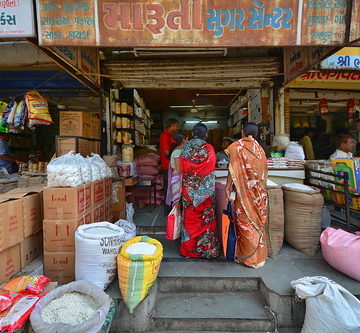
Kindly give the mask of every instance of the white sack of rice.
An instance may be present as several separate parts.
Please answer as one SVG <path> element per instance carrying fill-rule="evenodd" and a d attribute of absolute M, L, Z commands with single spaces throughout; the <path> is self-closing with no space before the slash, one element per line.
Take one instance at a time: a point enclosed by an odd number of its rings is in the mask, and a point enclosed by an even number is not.
<path fill-rule="evenodd" d="M 157 248 L 155 245 L 144 242 L 139 242 L 129 246 L 126 250 L 127 253 L 130 254 L 148 255 L 152 255 L 156 253 Z"/>

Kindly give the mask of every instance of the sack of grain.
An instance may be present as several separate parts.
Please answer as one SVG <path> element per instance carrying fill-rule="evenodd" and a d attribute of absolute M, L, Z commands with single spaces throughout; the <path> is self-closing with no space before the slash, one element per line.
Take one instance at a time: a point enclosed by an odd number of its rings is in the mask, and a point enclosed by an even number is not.
<path fill-rule="evenodd" d="M 324 204 L 324 199 L 319 190 L 302 184 L 288 184 L 283 185 L 285 208 L 285 240 L 297 250 L 309 255 L 315 255 L 319 243 L 321 231 L 321 224 L 322 212 Z"/>
<path fill-rule="evenodd" d="M 163 248 L 160 242 L 146 236 L 138 236 L 127 241 L 123 246 L 117 258 L 118 266 L 118 273 L 119 285 L 123 299 L 131 314 L 136 307 L 147 295 L 153 284 L 155 283 L 163 255 Z"/>
<path fill-rule="evenodd" d="M 109 297 L 103 290 L 92 283 L 87 281 L 76 281 L 62 286 L 51 291 L 38 302 L 30 317 L 31 324 L 32 328 L 35 333 L 47 333 L 51 332 L 64 333 L 97 333 L 102 327 L 110 308 L 110 301 Z"/>
<path fill-rule="evenodd" d="M 278 255 L 282 247 L 284 238 L 284 212 L 283 191 L 280 185 L 273 182 L 268 182 L 267 188 L 268 194 L 268 217 L 266 227 L 268 254 L 269 258 L 276 258 Z"/>
<path fill-rule="evenodd" d="M 123 229 L 111 223 L 105 222 L 100 222 L 80 226 L 75 233 L 75 249 L 76 253 L 75 264 L 75 274 L 76 280 L 84 280 L 92 282 L 100 288 L 105 289 L 108 287 L 116 276 L 116 259 L 124 240 L 125 233 Z"/>

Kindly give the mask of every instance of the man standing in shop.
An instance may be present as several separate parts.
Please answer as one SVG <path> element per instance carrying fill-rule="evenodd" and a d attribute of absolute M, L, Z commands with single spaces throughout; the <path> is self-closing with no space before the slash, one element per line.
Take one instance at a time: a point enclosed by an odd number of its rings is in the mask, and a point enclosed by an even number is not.
<path fill-rule="evenodd" d="M 337 140 L 337 148 L 335 152 L 330 156 L 330 159 L 343 158 L 349 158 L 353 157 L 353 153 L 352 153 L 354 149 L 355 141 L 350 135 L 342 134 Z"/>
<path fill-rule="evenodd" d="M 17 162 L 13 157 L 8 143 L 10 139 L 10 134 L 6 133 L 0 132 L 0 171 L 4 168 L 6 169 L 9 174 L 15 173 L 17 168 Z"/>
<path fill-rule="evenodd" d="M 176 142 L 172 134 L 179 130 L 179 121 L 175 119 L 169 119 L 167 123 L 167 127 L 163 132 L 160 137 L 160 155 L 162 168 L 164 179 L 164 190 L 165 198 L 167 197 L 168 179 L 168 172 L 169 168 L 170 158 L 171 151 L 173 147 L 171 146 Z M 167 215 L 170 213 L 171 208 L 165 204 L 164 214 Z"/>
<path fill-rule="evenodd" d="M 314 128 L 307 128 L 303 137 L 299 142 L 302 146 L 304 150 L 306 160 L 315 160 L 315 154 L 314 152 L 312 140 L 314 140 L 316 135 L 316 129 Z"/>

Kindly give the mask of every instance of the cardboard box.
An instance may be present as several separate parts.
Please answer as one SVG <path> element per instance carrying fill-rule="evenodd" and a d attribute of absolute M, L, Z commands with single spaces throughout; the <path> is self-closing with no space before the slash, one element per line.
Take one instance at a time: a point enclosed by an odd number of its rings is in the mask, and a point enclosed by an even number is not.
<path fill-rule="evenodd" d="M 112 213 L 112 199 L 110 198 L 106 200 L 105 201 L 104 218 L 105 221 L 111 222 L 113 218 Z"/>
<path fill-rule="evenodd" d="M 56 281 L 61 284 L 65 284 L 71 282 L 75 280 L 75 252 L 44 252 L 44 270 L 45 276 L 49 277 L 52 281 Z"/>
<path fill-rule="evenodd" d="M 92 214 L 91 223 L 100 222 L 105 221 L 104 217 L 105 207 L 105 202 L 103 202 L 93 208 L 92 210 Z"/>
<path fill-rule="evenodd" d="M 84 157 L 89 155 L 92 151 L 91 141 L 87 139 L 74 137 L 57 137 L 56 140 L 56 152 L 57 156 L 61 156 L 69 152 L 69 151 L 73 151 L 77 153 L 79 153 Z"/>
<path fill-rule="evenodd" d="M 84 221 L 81 217 L 76 219 L 56 220 L 43 220 L 43 236 L 44 252 L 75 252 L 75 231 L 77 230 L 78 226 L 84 224 Z"/>
<path fill-rule="evenodd" d="M 39 233 L 32 235 L 28 237 L 23 240 L 20 245 L 21 265 L 21 269 L 22 269 L 33 261 L 41 255 L 43 246 L 42 245 L 42 232 L 39 232 Z"/>
<path fill-rule="evenodd" d="M 124 219 L 126 218 L 126 214 L 125 207 L 124 209 L 120 211 L 121 210 L 116 210 L 112 209 L 112 222 L 115 222 L 119 220 L 120 219 Z"/>
<path fill-rule="evenodd" d="M 96 140 L 92 140 L 88 142 L 90 142 L 90 151 L 93 153 L 100 154 L 101 152 L 101 142 Z"/>
<path fill-rule="evenodd" d="M 138 178 L 136 177 L 130 177 L 132 178 L 128 178 L 124 180 L 126 188 L 128 185 L 129 187 L 137 185 L 138 181 Z"/>
<path fill-rule="evenodd" d="M 1 252 L 0 253 L 0 283 L 5 283 L 9 281 L 13 275 L 17 274 L 21 269 L 20 246 L 18 243 L 17 245 L 16 245 L 5 250 Z"/>
<path fill-rule="evenodd" d="M 60 111 L 60 136 L 77 136 L 85 138 L 91 138 L 91 120 L 90 113 L 86 112 L 74 111 Z"/>
<path fill-rule="evenodd" d="M 90 138 L 98 140 L 102 139 L 101 138 L 101 121 L 97 116 L 93 115 L 91 115 L 90 118 L 91 125 Z"/>
<path fill-rule="evenodd" d="M 91 205 L 91 184 L 86 184 L 78 187 L 70 188 L 48 188 L 44 189 L 43 194 L 44 215 L 44 219 L 48 220 L 75 219 L 83 215 L 86 211 L 90 209 Z"/>
<path fill-rule="evenodd" d="M 93 208 L 101 203 L 102 203 L 105 198 L 105 182 L 104 180 L 101 180 L 97 181 L 91 182 L 91 204 Z"/>
<path fill-rule="evenodd" d="M 104 184 L 105 188 L 104 190 L 105 192 L 105 200 L 111 198 L 112 196 L 112 178 L 105 178 L 105 186 Z"/>
<path fill-rule="evenodd" d="M 102 157 L 109 167 L 117 167 L 117 163 L 119 160 L 119 156 L 117 155 L 105 155 Z"/>
<path fill-rule="evenodd" d="M 28 237 L 42 230 L 43 211 L 42 202 L 42 197 L 41 188 L 17 188 L 3 195 L 8 198 L 11 199 L 21 200 L 22 204 L 23 226 L 24 238 Z"/>
<path fill-rule="evenodd" d="M 0 197 L 0 252 L 15 245 L 20 243 L 24 238 L 22 200 L 14 200 L 7 198 Z"/>
<path fill-rule="evenodd" d="M 335 175 L 344 173 L 348 174 L 349 184 L 349 191 L 355 193 L 360 194 L 360 158 L 343 158 L 339 159 L 331 159 L 333 171 Z M 340 191 L 344 191 L 344 187 L 338 186 L 335 188 Z M 339 181 L 340 179 L 335 178 L 336 181 Z"/>

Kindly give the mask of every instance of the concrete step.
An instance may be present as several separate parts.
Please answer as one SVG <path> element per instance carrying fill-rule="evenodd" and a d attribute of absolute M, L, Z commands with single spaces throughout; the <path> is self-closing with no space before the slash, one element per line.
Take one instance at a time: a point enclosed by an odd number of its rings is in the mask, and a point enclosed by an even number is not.
<path fill-rule="evenodd" d="M 156 303 L 155 309 L 151 315 L 153 323 L 153 327 L 159 331 L 171 331 L 204 332 L 209 331 L 214 332 L 271 332 L 274 328 L 271 316 L 264 307 L 265 305 L 259 292 L 251 292 L 223 293 L 159 293 Z"/>
<path fill-rule="evenodd" d="M 250 291 L 255 291 L 259 290 L 259 279 L 255 277 L 215 277 L 217 278 L 209 277 L 159 277 L 158 279 L 159 291 L 163 293 L 200 293 L 204 292 L 209 293 L 237 292 Z"/>

